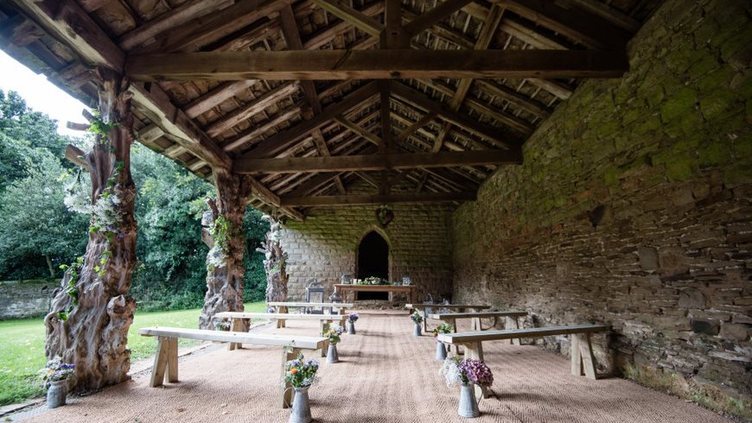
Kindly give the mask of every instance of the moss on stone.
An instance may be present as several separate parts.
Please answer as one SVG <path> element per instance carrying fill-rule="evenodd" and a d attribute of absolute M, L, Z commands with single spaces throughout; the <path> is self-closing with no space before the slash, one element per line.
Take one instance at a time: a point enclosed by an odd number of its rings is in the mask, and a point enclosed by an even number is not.
<path fill-rule="evenodd" d="M 693 110 L 697 102 L 697 94 L 694 90 L 687 87 L 683 87 L 675 91 L 667 93 L 668 98 L 661 107 L 661 117 L 664 122 L 670 122 L 675 119 L 680 118 L 686 113 Z"/>

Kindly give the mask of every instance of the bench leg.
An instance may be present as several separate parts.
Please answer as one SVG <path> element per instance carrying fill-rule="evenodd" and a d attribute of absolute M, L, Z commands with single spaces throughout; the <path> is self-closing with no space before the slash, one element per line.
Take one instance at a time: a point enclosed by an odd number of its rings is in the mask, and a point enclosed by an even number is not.
<path fill-rule="evenodd" d="M 167 378 L 168 382 L 173 383 L 178 382 L 178 338 L 169 338 L 168 340 L 169 350 L 167 356 Z"/>
<path fill-rule="evenodd" d="M 505 329 L 513 329 L 511 328 L 519 329 L 520 327 L 519 321 L 517 317 L 510 317 L 508 316 L 504 319 L 506 319 L 505 324 Z M 510 345 L 521 345 L 521 338 L 514 338 L 509 340 L 510 341 Z"/>
<path fill-rule="evenodd" d="M 158 337 L 157 341 L 158 343 L 151 375 L 150 386 L 153 387 L 162 386 L 164 382 L 164 378 L 169 358 L 170 352 L 171 339 L 166 337 Z"/>
<path fill-rule="evenodd" d="M 297 348 L 283 348 L 282 359 L 282 370 L 281 377 L 283 382 L 282 385 L 282 408 L 289 408 L 292 406 L 293 394 L 294 391 L 292 385 L 284 381 L 285 377 L 285 369 L 287 361 L 295 359 L 301 354 L 301 350 Z"/>
<path fill-rule="evenodd" d="M 321 321 L 321 335 L 324 336 L 324 333 L 329 330 L 330 326 L 330 321 L 322 320 Z M 321 357 L 326 357 L 329 344 L 328 339 L 324 342 L 324 344 L 321 350 Z"/>
<path fill-rule="evenodd" d="M 242 319 L 233 318 L 232 320 L 231 318 L 231 326 L 230 330 L 233 332 L 239 332 L 243 330 L 243 323 Z M 230 343 L 228 347 L 228 350 L 242 349 L 242 344 L 238 343 Z"/>
<path fill-rule="evenodd" d="M 576 334 L 571 336 L 570 341 L 570 352 L 571 370 L 571 374 L 575 376 L 583 376 L 583 371 L 582 362 L 578 336 Z"/>
<path fill-rule="evenodd" d="M 286 321 L 283 319 L 278 319 L 276 324 L 277 328 L 285 328 L 286 326 Z M 288 310 L 286 306 L 279 306 L 277 309 L 277 313 L 288 313 Z"/>
<path fill-rule="evenodd" d="M 592 349 L 591 338 L 590 334 L 576 334 L 578 341 L 582 365 L 585 375 L 588 379 L 595 380 L 597 379 L 595 364 L 595 358 Z"/>
<path fill-rule="evenodd" d="M 427 315 L 425 307 L 423 310 L 418 313 L 423 317 L 422 325 L 423 327 L 423 333 L 427 333 L 428 332 L 427 319 Z"/>

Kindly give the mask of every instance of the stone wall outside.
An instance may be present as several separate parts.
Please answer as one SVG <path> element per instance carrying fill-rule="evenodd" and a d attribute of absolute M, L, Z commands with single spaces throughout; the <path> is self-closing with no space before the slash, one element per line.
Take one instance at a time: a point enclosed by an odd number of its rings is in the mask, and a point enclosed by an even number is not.
<path fill-rule="evenodd" d="M 585 82 L 524 145 L 524 165 L 499 169 L 480 189 L 478 202 L 464 204 L 453 214 L 454 299 L 467 302 L 488 301 L 500 307 L 520 308 L 533 314 L 528 324 L 545 325 L 594 321 L 612 324 L 613 335 L 598 337 L 597 356 L 603 371 L 614 371 L 654 387 L 668 389 L 709 406 L 752 417 L 752 211 L 752 3 L 738 0 L 689 1 L 668 0 L 629 43 L 631 70 L 622 79 Z M 569 353 L 565 336 L 545 340 L 547 347 Z"/>
<path fill-rule="evenodd" d="M 418 288 L 419 298 L 430 292 L 434 297 L 451 293 L 452 264 L 449 237 L 450 209 L 446 207 L 397 205 L 393 207 L 395 219 L 382 231 L 376 223 L 375 207 L 345 207 L 313 210 L 304 222 L 288 222 L 282 231 L 281 240 L 284 251 L 288 254 L 287 271 L 290 276 L 288 286 L 288 296 L 290 300 L 304 300 L 306 284 L 314 278 L 325 285 L 327 297 L 332 293 L 334 283 L 338 283 L 342 274 L 355 275 L 357 248 L 362 237 L 375 228 L 390 245 L 390 276 L 392 280 L 400 280 L 404 276 L 409 276 Z"/>
<path fill-rule="evenodd" d="M 0 320 L 5 319 L 25 318 L 43 315 L 48 311 L 49 307 L 51 291 L 57 288 L 58 280 L 46 280 L 11 281 L 0 281 Z"/>

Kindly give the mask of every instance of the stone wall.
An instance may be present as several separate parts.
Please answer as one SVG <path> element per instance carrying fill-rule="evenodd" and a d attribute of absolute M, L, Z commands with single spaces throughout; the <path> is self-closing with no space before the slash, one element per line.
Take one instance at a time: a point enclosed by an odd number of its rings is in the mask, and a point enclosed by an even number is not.
<path fill-rule="evenodd" d="M 51 291 L 57 287 L 58 280 L 29 280 L 27 281 L 0 281 L 0 320 L 5 319 L 23 318 L 43 315 L 48 311 Z"/>
<path fill-rule="evenodd" d="M 489 301 L 499 306 L 526 309 L 533 314 L 528 324 L 544 325 L 594 321 L 612 324 L 613 335 L 599 338 L 597 357 L 607 372 L 612 370 L 652 386 L 668 389 L 712 407 L 751 417 L 752 381 L 752 103 L 752 2 L 738 0 L 688 1 L 668 0 L 631 41 L 629 48 L 631 71 L 620 80 L 586 81 L 525 144 L 523 166 L 502 168 L 482 186 L 478 201 L 461 206 L 453 215 L 454 290 L 457 301 Z M 546 346 L 568 353 L 565 337 L 545 339 Z"/>
<path fill-rule="evenodd" d="M 418 288 L 419 298 L 430 292 L 434 297 L 451 293 L 451 247 L 449 240 L 450 209 L 445 207 L 403 206 L 393 206 L 395 217 L 385 230 L 380 230 L 376 222 L 375 207 L 356 207 L 321 209 L 313 210 L 304 222 L 288 222 L 282 232 L 281 240 L 284 251 L 288 254 L 289 296 L 291 300 L 304 300 L 306 284 L 313 278 L 325 284 L 327 297 L 332 293 L 334 283 L 338 283 L 342 274 L 355 275 L 357 248 L 362 237 L 375 228 L 388 242 L 390 249 L 390 279 L 399 281 L 404 276 L 409 276 Z"/>

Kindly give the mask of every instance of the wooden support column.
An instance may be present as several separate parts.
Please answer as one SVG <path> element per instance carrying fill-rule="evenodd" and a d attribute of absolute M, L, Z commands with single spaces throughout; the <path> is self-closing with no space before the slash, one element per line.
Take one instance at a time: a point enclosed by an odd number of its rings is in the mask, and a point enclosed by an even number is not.
<path fill-rule="evenodd" d="M 244 310 L 243 299 L 243 281 L 245 270 L 243 259 L 245 248 L 245 234 L 243 228 L 243 218 L 248 200 L 252 192 L 252 185 L 247 177 L 233 174 L 223 169 L 214 169 L 214 180 L 218 199 L 206 201 L 212 209 L 201 224 L 208 227 L 207 231 L 215 235 L 211 240 L 210 250 L 207 257 L 207 290 L 203 309 L 200 318 L 199 327 L 203 329 L 214 329 L 213 316 L 219 312 Z M 236 328 L 242 330 L 247 330 L 247 328 Z"/>
<path fill-rule="evenodd" d="M 75 269 L 66 271 L 57 293 L 51 302 L 50 313 L 45 317 L 46 335 L 45 353 L 49 360 L 59 355 L 63 361 L 76 364 L 75 391 L 94 390 L 126 380 L 130 365 L 130 352 L 127 348 L 127 337 L 135 308 L 135 301 L 129 295 L 135 260 L 137 226 L 134 215 L 136 190 L 130 173 L 130 150 L 133 139 L 133 115 L 127 80 L 109 69 L 101 68 L 96 71 L 99 96 L 100 128 L 105 128 L 106 133 L 97 135 L 92 151 L 77 153 L 80 162 L 89 173 L 91 180 L 91 199 L 95 208 L 105 207 L 113 211 L 113 218 L 106 219 L 97 214 L 92 214 L 86 249 L 82 264 Z M 75 291 L 70 291 L 69 285 L 75 286 Z"/>

